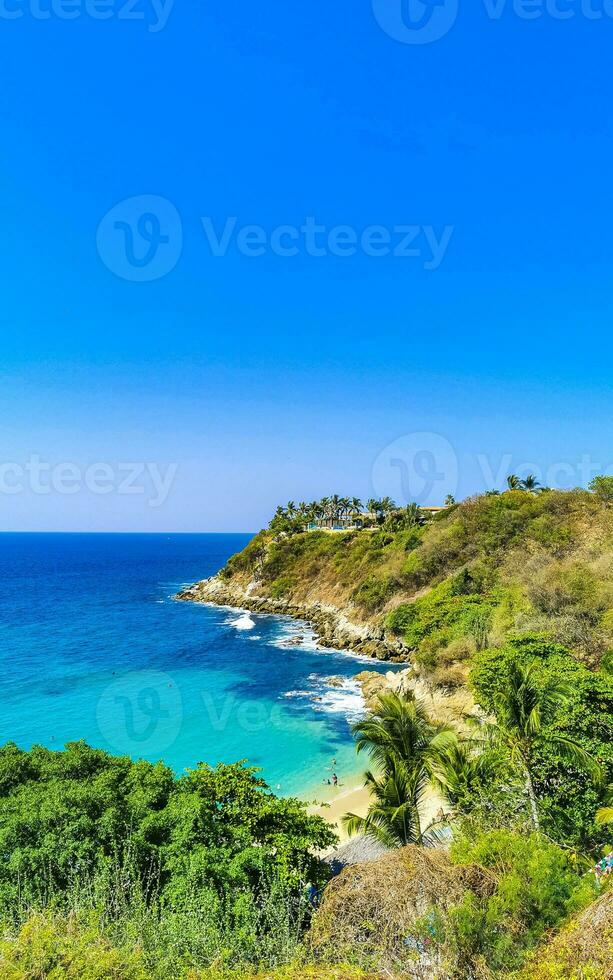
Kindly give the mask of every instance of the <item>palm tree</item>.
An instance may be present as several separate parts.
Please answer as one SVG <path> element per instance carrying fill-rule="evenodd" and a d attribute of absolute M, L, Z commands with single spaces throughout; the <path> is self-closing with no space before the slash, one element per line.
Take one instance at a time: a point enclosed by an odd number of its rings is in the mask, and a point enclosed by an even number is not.
<path fill-rule="evenodd" d="M 445 503 L 445 507 L 450 507 L 454 505 L 455 505 L 456 501 L 455 497 L 451 494 L 446 495 Z"/>
<path fill-rule="evenodd" d="M 388 515 L 397 509 L 397 505 L 388 495 L 381 500 L 380 505 L 381 510 L 384 515 Z"/>
<path fill-rule="evenodd" d="M 341 515 L 345 517 L 347 516 L 351 508 L 351 503 L 350 498 L 346 497 L 340 497 L 340 505 Z"/>
<path fill-rule="evenodd" d="M 334 494 L 330 500 L 330 508 L 332 521 L 337 520 L 341 513 L 343 504 L 341 499 L 338 494 Z"/>
<path fill-rule="evenodd" d="M 406 523 L 408 527 L 414 527 L 420 524 L 422 519 L 421 511 L 417 503 L 412 503 L 407 506 L 405 511 L 406 515 Z"/>
<path fill-rule="evenodd" d="M 443 750 L 453 743 L 457 736 L 449 726 L 438 725 L 431 722 L 422 703 L 410 695 L 392 692 L 379 695 L 376 713 L 357 722 L 352 729 L 356 742 L 356 750 L 358 754 L 365 750 L 380 770 L 384 771 L 397 760 L 410 767 L 424 765 L 431 774 L 434 770 L 434 764 Z"/>
<path fill-rule="evenodd" d="M 604 825 L 613 823 L 613 784 L 611 784 L 605 789 L 604 798 L 605 806 L 599 809 L 596 814 L 595 820 L 598 825 Z"/>
<path fill-rule="evenodd" d="M 503 747 L 508 751 L 511 761 L 522 772 L 529 801 L 532 821 L 536 831 L 540 829 L 536 792 L 533 783 L 532 772 L 536 749 L 552 748 L 560 758 L 587 770 L 595 781 L 599 781 L 602 775 L 600 768 L 593 758 L 578 744 L 571 739 L 553 730 L 550 726 L 571 694 L 568 685 L 552 678 L 539 683 L 537 675 L 537 663 L 526 666 L 512 664 L 504 687 L 494 700 L 493 706 L 496 719 L 494 723 L 484 723 L 485 734 L 490 741 Z"/>
<path fill-rule="evenodd" d="M 490 769 L 490 761 L 473 740 L 462 740 L 458 738 L 438 753 L 434 768 L 434 782 L 450 805 L 454 808 L 476 795 L 484 777 Z"/>
<path fill-rule="evenodd" d="M 324 521 L 329 522 L 330 516 L 331 505 L 331 501 L 329 497 L 323 497 L 319 503 L 320 513 L 321 511 L 321 517 Z"/>
<path fill-rule="evenodd" d="M 378 520 L 379 514 L 381 510 L 381 501 L 379 501 L 374 498 L 369 498 L 366 504 L 367 511 L 375 517 L 375 520 Z"/>
<path fill-rule="evenodd" d="M 507 477 L 507 485 L 510 490 L 516 490 L 522 488 L 522 482 L 517 475 L 512 474 Z"/>
<path fill-rule="evenodd" d="M 540 484 L 532 474 L 528 474 L 525 479 L 521 483 L 521 488 L 529 492 L 533 492 L 537 490 L 540 486 Z"/>
<path fill-rule="evenodd" d="M 360 499 L 355 496 L 351 498 L 351 505 L 350 503 L 352 513 L 357 517 L 362 511 L 362 507 L 363 507 L 362 503 Z"/>
<path fill-rule="evenodd" d="M 457 738 L 451 728 L 431 723 L 422 704 L 411 695 L 390 692 L 379 696 L 376 713 L 356 723 L 353 727 L 357 752 L 366 751 L 382 775 L 376 776 L 369 770 L 364 778 L 373 798 L 366 818 L 360 818 L 353 814 L 346 814 L 343 821 L 349 833 L 361 832 L 391 846 L 397 846 L 408 843 L 432 843 L 436 838 L 430 827 L 423 831 L 421 811 L 428 787 L 439 775 L 441 754 L 453 745 Z"/>
<path fill-rule="evenodd" d="M 414 844 L 431 847 L 441 839 L 432 826 L 422 829 L 422 811 L 430 782 L 428 773 L 423 767 L 413 770 L 408 769 L 400 760 L 395 760 L 383 776 L 378 778 L 370 771 L 365 774 L 365 785 L 369 788 L 372 800 L 365 818 L 349 812 L 342 817 L 342 822 L 350 836 L 359 833 L 391 848 Z"/>

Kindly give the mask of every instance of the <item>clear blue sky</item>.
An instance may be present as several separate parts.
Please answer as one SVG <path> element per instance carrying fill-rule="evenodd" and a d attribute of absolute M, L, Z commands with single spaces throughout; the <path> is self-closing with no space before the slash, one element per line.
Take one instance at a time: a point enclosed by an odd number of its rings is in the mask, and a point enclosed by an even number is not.
<path fill-rule="evenodd" d="M 73 0 L 78 17 L 41 16 L 32 0 L 3 0 L 0 30 L 2 71 L 1 184 L 2 349 L 0 527 L 21 530 L 248 530 L 260 527 L 278 501 L 338 493 L 394 492 L 401 458 L 421 473 L 420 440 L 445 478 L 415 489 L 433 504 L 450 487 L 460 496 L 485 489 L 484 469 L 504 475 L 522 464 L 540 466 L 545 478 L 557 462 L 569 468 L 560 485 L 581 483 L 580 462 L 584 454 L 601 470 L 613 464 L 611 383 L 613 250 L 612 212 L 613 19 L 585 14 L 599 3 L 558 1 L 575 16 L 520 17 L 510 2 L 492 19 L 483 0 L 460 0 L 456 21 L 444 37 L 430 44 L 402 44 L 378 24 L 401 0 L 312 0 L 308 3 L 176 0 L 163 26 L 145 0 L 138 1 L 146 20 L 118 17 L 126 0 L 110 0 L 113 16 L 103 21 L 88 15 L 84 0 Z M 410 226 L 453 233 L 438 269 L 426 268 L 426 244 L 421 257 L 365 254 L 313 256 L 299 240 L 297 256 L 243 254 L 233 242 L 224 256 L 213 256 L 201 218 L 221 230 L 227 218 L 271 232 L 281 224 L 299 228 L 310 215 L 329 231 L 342 224 L 358 235 L 368 226 Z M 147 282 L 119 273 L 111 237 L 125 234 L 104 216 L 118 203 L 144 194 L 166 199 L 177 210 L 167 229 L 170 271 Z M 136 493 L 119 492 L 118 467 L 131 464 L 174 476 L 168 493 L 158 494 L 138 475 Z M 93 464 L 107 466 L 108 492 L 91 491 Z M 35 458 L 48 467 L 36 487 L 26 469 Z M 71 463 L 74 492 L 67 493 L 57 468 Z M 130 222 L 130 205 L 120 205 L 118 216 Z"/>

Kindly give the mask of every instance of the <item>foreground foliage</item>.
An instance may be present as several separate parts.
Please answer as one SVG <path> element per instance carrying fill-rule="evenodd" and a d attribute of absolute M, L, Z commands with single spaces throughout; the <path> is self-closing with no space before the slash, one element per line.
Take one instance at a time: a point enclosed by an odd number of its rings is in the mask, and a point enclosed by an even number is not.
<path fill-rule="evenodd" d="M 167 767 L 112 756 L 81 743 L 69 745 L 64 753 L 37 747 L 26 753 L 9 744 L 0 750 L 0 919 L 16 928 L 33 910 L 52 907 L 65 914 L 101 916 L 107 933 L 118 935 L 121 948 L 140 947 L 147 962 L 171 977 L 186 965 L 284 962 L 296 950 L 308 919 L 307 884 L 320 888 L 328 876 L 327 867 L 313 854 L 334 842 L 335 836 L 321 818 L 307 815 L 305 804 L 272 796 L 254 770 L 238 765 L 196 768 L 177 780 Z M 44 946 L 44 929 L 36 933 Z"/>

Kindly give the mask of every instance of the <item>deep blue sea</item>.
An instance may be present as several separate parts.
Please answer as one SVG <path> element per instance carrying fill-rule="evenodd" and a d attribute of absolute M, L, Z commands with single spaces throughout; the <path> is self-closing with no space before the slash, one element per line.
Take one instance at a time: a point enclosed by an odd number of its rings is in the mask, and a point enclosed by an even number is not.
<path fill-rule="evenodd" d="M 172 597 L 182 586 L 215 573 L 231 554 L 245 546 L 250 535 L 44 534 L 0 534 L 0 744 L 12 739 L 26 749 L 36 742 L 54 749 L 79 738 L 111 752 L 166 762 L 178 773 L 202 760 L 212 764 L 246 759 L 261 768 L 271 787 L 281 794 L 304 793 L 330 777 L 333 758 L 342 783 L 357 770 L 349 723 L 360 713 L 361 700 L 351 677 L 366 666 L 361 660 L 345 653 L 320 650 L 304 626 L 283 617 L 248 615 L 232 610 L 173 601 Z M 340 689 L 326 682 L 331 675 L 348 679 Z M 301 637 L 300 646 L 283 646 L 291 637 Z M 388 669 L 369 660 L 368 669 Z"/>

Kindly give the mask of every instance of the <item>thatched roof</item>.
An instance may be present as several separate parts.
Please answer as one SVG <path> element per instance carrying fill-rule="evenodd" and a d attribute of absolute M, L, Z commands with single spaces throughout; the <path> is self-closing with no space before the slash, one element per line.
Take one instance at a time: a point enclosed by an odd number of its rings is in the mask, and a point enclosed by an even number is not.
<path fill-rule="evenodd" d="M 396 962 L 411 950 L 421 949 L 416 927 L 417 920 L 434 908 L 444 909 L 459 901 L 468 889 L 482 896 L 493 894 L 497 882 L 489 872 L 477 866 L 454 866 L 444 850 L 410 846 L 389 851 L 372 860 L 356 864 L 348 864 L 340 874 L 329 883 L 324 892 L 321 905 L 314 917 L 310 935 L 311 942 L 316 949 L 332 943 L 337 951 L 349 950 L 388 955 L 390 962 Z M 429 964 L 431 978 L 437 976 L 434 963 Z"/>
<path fill-rule="evenodd" d="M 329 865 L 334 874 L 339 874 L 344 868 L 352 865 L 374 861 L 378 859 L 388 852 L 388 848 L 384 845 L 371 838 L 363 836 L 359 836 L 338 847 L 324 858 Z"/>

